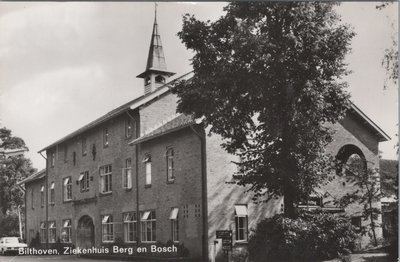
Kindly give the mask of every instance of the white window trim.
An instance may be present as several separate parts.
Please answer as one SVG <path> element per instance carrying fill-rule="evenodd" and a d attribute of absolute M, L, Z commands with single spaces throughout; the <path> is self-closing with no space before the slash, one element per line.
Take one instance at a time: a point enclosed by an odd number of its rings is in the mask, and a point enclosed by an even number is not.
<path fill-rule="evenodd" d="M 137 225 L 137 219 L 135 219 L 135 215 L 131 212 L 129 213 L 125 213 L 124 216 L 123 220 L 124 240 L 125 243 L 135 243 L 138 241 L 134 240 L 128 240 L 128 236 L 129 224 L 133 224 L 134 232 L 134 238 L 136 237 L 137 231 L 136 233 L 137 229 L 136 227 Z M 126 228 L 127 226 L 127 230 Z"/>
<path fill-rule="evenodd" d="M 107 165 L 100 167 L 100 180 L 99 178 L 100 185 L 99 183 L 100 189 L 100 193 L 103 194 L 107 194 L 112 192 L 112 167 L 110 163 L 109 165 Z M 105 182 L 106 176 L 109 176 L 110 179 L 108 188 L 106 189 L 109 191 L 103 191 L 103 189 L 105 186 Z M 108 173 L 106 173 L 106 166 L 108 170 Z M 102 170 L 104 170 L 104 173 L 102 173 Z M 111 168 L 108 168 L 109 167 Z"/>
<path fill-rule="evenodd" d="M 102 221 L 101 233 L 102 237 L 102 242 L 105 243 L 111 243 L 115 241 L 115 233 L 114 222 L 109 222 L 112 217 L 111 215 L 104 215 Z M 105 240 L 104 230 L 104 226 L 112 226 L 112 240 Z M 110 235 L 109 233 L 108 235 Z"/>
<path fill-rule="evenodd" d="M 144 232 L 143 229 L 144 223 L 149 223 L 151 224 L 154 220 L 156 224 L 156 219 L 149 219 L 150 213 L 156 211 L 145 211 L 142 216 L 141 223 L 141 234 Z M 155 243 L 157 242 L 156 238 L 155 240 L 147 241 L 149 240 L 143 240 L 142 235 L 141 235 L 141 241 L 143 243 Z M 156 230 L 157 225 L 155 228 L 151 227 L 152 228 L 151 233 L 155 232 L 155 236 L 157 236 L 156 231 Z"/>
<path fill-rule="evenodd" d="M 131 189 L 132 187 L 132 168 L 130 167 L 128 168 L 122 168 L 122 188 L 127 189 Z M 127 176 L 126 181 L 127 181 L 127 185 L 125 187 L 125 176 Z"/>

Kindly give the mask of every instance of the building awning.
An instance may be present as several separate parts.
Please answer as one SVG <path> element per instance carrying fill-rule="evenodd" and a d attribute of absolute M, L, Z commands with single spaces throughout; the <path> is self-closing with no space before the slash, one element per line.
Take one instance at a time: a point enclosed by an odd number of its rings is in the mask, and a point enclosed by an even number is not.
<path fill-rule="evenodd" d="M 235 210 L 236 216 L 242 217 L 247 216 L 248 216 L 247 207 L 248 206 L 242 205 L 235 205 Z"/>
<path fill-rule="evenodd" d="M 70 224 L 71 220 L 67 219 L 69 220 L 65 220 L 63 226 L 64 227 L 70 227 L 71 226 L 71 222 Z"/>
<path fill-rule="evenodd" d="M 178 216 L 178 212 L 179 210 L 178 208 L 174 208 L 171 210 L 170 219 L 172 220 L 176 220 Z"/>
<path fill-rule="evenodd" d="M 45 222 L 41 222 L 40 227 L 41 229 L 45 229 L 46 227 Z"/>
<path fill-rule="evenodd" d="M 52 181 L 50 189 L 54 189 L 55 185 L 54 181 L 53 183 Z"/>
<path fill-rule="evenodd" d="M 49 228 L 55 228 L 55 222 L 50 222 Z"/>
<path fill-rule="evenodd" d="M 44 186 L 41 186 L 41 190 L 39 191 L 44 192 Z"/>
<path fill-rule="evenodd" d="M 81 173 L 78 179 L 78 181 L 81 181 L 83 179 L 84 175 L 85 174 Z"/>
<path fill-rule="evenodd" d="M 107 215 L 103 217 L 102 223 L 105 223 L 109 222 L 109 217 L 111 216 Z"/>
<path fill-rule="evenodd" d="M 131 213 L 126 213 L 128 214 L 125 214 L 124 218 L 124 222 L 130 222 L 134 221 L 133 218 L 133 217 Z"/>
<path fill-rule="evenodd" d="M 142 163 L 143 162 L 144 163 L 152 161 L 151 160 L 151 155 L 146 155 L 143 159 Z"/>
<path fill-rule="evenodd" d="M 143 220 L 148 220 L 150 213 L 150 211 L 145 211 L 142 216 L 142 220 L 145 221 Z"/>
<path fill-rule="evenodd" d="M 64 180 L 64 185 L 66 185 L 70 183 L 70 178 L 69 177 L 65 179 Z"/>

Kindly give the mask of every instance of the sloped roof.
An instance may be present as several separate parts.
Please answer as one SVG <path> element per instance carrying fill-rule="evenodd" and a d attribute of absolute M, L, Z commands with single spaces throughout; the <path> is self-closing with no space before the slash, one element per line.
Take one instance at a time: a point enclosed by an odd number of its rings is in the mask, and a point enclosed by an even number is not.
<path fill-rule="evenodd" d="M 155 90 L 155 91 L 139 97 L 130 101 L 100 117 L 79 129 L 71 133 L 51 144 L 40 150 L 39 153 L 44 151 L 78 135 L 100 124 L 105 122 L 118 115 L 130 109 L 135 109 L 146 104 L 151 101 L 170 91 L 169 87 L 175 82 L 183 79 L 188 80 L 193 76 L 193 71 L 192 71 L 174 79 Z M 357 117 L 362 120 L 362 123 L 377 136 L 380 142 L 390 140 L 390 137 L 381 129 L 369 118 L 353 103 L 351 103 L 351 108 L 350 113 L 352 113 Z M 133 143 L 134 141 L 130 142 Z"/>
<path fill-rule="evenodd" d="M 131 109 L 135 109 L 164 94 L 169 92 L 169 86 L 173 84 L 174 82 L 179 80 L 184 79 L 190 76 L 192 72 L 189 72 L 179 77 L 174 79 L 162 86 L 157 89 L 153 92 L 141 96 L 126 103 L 121 106 L 116 108 L 86 125 L 69 134 L 49 145 L 39 151 L 39 153 L 44 151 L 52 147 L 76 136 L 92 128 L 109 120 L 114 117 L 123 113 Z"/>
<path fill-rule="evenodd" d="M 43 169 L 39 171 L 24 179 L 17 183 L 19 185 L 25 184 L 29 182 L 33 182 L 32 181 L 40 179 L 46 176 L 46 169 Z"/>
<path fill-rule="evenodd" d="M 195 123 L 195 121 L 192 116 L 182 114 L 177 116 L 171 120 L 154 129 L 149 131 L 142 136 L 128 143 L 132 145 L 147 141 L 166 134 L 176 131 L 191 125 Z"/>
<path fill-rule="evenodd" d="M 382 142 L 390 140 L 391 138 L 377 125 L 363 112 L 352 102 L 351 101 L 351 106 L 350 113 L 352 113 L 356 115 L 357 117 L 361 119 L 363 124 L 377 136 L 379 140 L 379 142 Z"/>

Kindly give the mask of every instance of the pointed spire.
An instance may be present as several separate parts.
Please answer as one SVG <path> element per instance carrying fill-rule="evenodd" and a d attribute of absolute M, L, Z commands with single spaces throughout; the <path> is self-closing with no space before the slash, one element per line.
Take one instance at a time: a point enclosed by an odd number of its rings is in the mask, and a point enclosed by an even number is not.
<path fill-rule="evenodd" d="M 157 20 L 157 3 L 155 3 L 155 14 L 153 28 L 149 50 L 145 72 L 144 72 L 137 76 L 139 78 L 144 78 L 145 80 L 145 93 L 152 92 L 155 86 L 163 83 L 155 80 L 156 75 L 163 76 L 163 82 L 165 82 L 165 78 L 176 74 L 168 71 L 167 72 L 167 68 L 160 35 L 159 34 Z M 146 87 L 150 85 L 151 87 L 146 89 Z"/>

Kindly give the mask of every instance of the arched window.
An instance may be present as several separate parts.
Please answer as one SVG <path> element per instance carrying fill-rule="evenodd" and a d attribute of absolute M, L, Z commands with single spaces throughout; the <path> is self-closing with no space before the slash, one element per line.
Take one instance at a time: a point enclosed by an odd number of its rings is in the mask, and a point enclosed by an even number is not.
<path fill-rule="evenodd" d="M 354 145 L 349 144 L 342 147 L 339 151 L 336 157 L 339 161 L 339 165 L 337 171 L 337 175 L 345 175 L 347 176 L 360 174 L 367 171 L 366 159 L 361 149 Z"/>
<path fill-rule="evenodd" d="M 174 175 L 174 153 L 173 148 L 169 148 L 166 153 L 166 157 L 167 171 L 167 182 L 173 182 L 175 178 Z"/>
<path fill-rule="evenodd" d="M 144 165 L 145 163 L 145 186 L 147 187 L 151 186 L 151 156 L 152 155 L 149 154 L 145 155 L 145 156 L 143 160 Z"/>
<path fill-rule="evenodd" d="M 165 78 L 163 76 L 159 75 L 155 77 L 155 82 L 158 83 L 163 83 L 161 84 L 165 83 Z"/>

